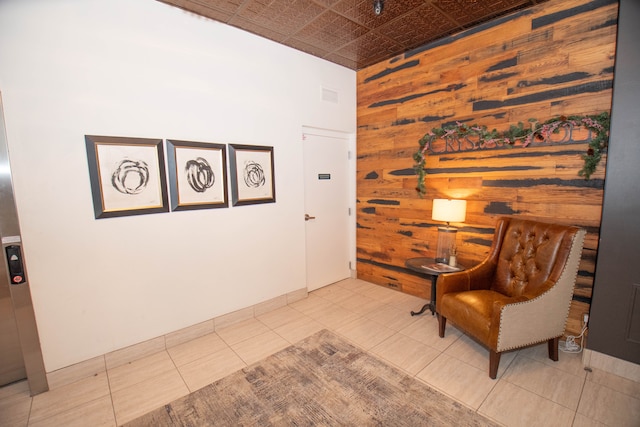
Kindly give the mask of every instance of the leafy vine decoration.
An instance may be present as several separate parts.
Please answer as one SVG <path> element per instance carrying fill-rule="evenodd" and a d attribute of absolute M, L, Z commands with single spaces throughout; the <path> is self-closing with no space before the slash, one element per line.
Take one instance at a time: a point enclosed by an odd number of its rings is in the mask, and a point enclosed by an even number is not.
<path fill-rule="evenodd" d="M 413 155 L 414 165 L 418 180 L 416 190 L 422 196 L 427 192 L 424 181 L 427 174 L 425 168 L 427 155 L 433 142 L 440 138 L 444 139 L 453 138 L 462 139 L 471 137 L 475 139 L 474 143 L 474 149 L 494 147 L 513 147 L 517 144 L 524 148 L 535 142 L 548 141 L 552 134 L 557 134 L 562 129 L 580 127 L 588 129 L 591 134 L 587 151 L 582 157 L 584 164 L 578 174 L 588 180 L 595 171 L 609 143 L 610 116 L 608 112 L 604 112 L 597 115 L 571 116 L 559 116 L 540 123 L 537 119 L 529 119 L 530 127 L 526 129 L 522 122 L 511 126 L 507 131 L 488 130 L 486 126 L 482 126 L 475 124 L 469 125 L 460 122 L 440 128 L 434 128 L 419 140 L 419 150 Z"/>

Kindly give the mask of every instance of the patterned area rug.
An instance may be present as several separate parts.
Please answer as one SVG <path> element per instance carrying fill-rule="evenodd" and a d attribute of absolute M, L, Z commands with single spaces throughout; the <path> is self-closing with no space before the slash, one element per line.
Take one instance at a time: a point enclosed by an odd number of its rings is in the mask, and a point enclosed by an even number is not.
<path fill-rule="evenodd" d="M 130 422 L 126 426 L 358 426 L 495 426 L 496 424 L 397 369 L 366 353 L 329 331 L 323 330 L 304 340 L 216 382 Z"/>

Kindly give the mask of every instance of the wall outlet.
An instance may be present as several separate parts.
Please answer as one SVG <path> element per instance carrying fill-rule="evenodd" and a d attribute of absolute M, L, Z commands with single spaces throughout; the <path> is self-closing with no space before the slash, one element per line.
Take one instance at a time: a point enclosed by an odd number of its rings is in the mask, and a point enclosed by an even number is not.
<path fill-rule="evenodd" d="M 588 324 L 589 316 L 589 314 L 588 313 L 584 313 L 583 316 L 583 325 L 584 325 Z"/>

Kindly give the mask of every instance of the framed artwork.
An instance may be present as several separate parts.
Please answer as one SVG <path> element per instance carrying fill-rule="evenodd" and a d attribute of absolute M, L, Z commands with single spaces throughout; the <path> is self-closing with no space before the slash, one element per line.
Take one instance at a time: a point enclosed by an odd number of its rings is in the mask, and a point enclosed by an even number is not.
<path fill-rule="evenodd" d="M 95 219 L 123 216 L 165 212 L 169 211 L 162 139 L 152 139 L 85 135 L 85 139 L 94 209 Z"/>
<path fill-rule="evenodd" d="M 219 208 L 228 208 L 226 166 L 226 146 L 222 144 L 167 140 L 167 151 L 171 207 L 173 211 L 181 210 Z"/>
<path fill-rule="evenodd" d="M 229 146 L 231 170 L 232 202 L 234 206 L 264 203 L 275 203 L 275 188 L 273 147 L 230 144 Z"/>

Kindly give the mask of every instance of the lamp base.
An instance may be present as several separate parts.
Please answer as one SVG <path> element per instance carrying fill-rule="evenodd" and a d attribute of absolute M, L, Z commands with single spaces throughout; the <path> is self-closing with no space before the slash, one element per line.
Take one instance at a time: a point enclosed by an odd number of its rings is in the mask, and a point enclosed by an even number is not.
<path fill-rule="evenodd" d="M 436 251 L 435 261 L 438 263 L 443 263 L 448 264 L 449 262 L 450 252 L 453 246 L 455 246 L 456 236 L 458 230 L 454 227 L 446 226 L 448 227 L 438 227 L 438 237 Z"/>

